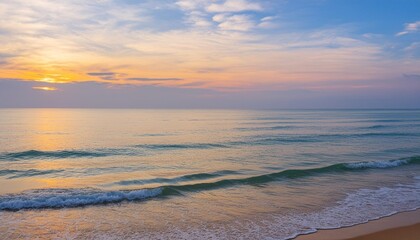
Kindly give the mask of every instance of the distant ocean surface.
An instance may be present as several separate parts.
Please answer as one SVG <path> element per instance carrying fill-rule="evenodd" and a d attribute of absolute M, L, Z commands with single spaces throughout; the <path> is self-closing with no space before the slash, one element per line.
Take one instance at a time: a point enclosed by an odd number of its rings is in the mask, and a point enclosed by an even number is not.
<path fill-rule="evenodd" d="M 353 225 L 404 211 L 420 208 L 420 110 L 322 110 L 268 111 L 211 110 L 57 109 L 0 109 L 0 239 L 55 239 L 289 239 L 301 234 L 327 229 Z"/>

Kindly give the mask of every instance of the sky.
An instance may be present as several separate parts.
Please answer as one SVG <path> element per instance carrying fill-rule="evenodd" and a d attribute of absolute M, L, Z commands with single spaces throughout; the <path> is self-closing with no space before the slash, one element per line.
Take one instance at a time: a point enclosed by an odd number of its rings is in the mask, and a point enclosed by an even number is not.
<path fill-rule="evenodd" d="M 250 108 L 265 109 L 288 108 L 420 108 L 420 1 L 416 0 L 180 0 L 68 0 L 64 1 L 42 0 L 0 0 L 0 107 L 163 108 Z"/>

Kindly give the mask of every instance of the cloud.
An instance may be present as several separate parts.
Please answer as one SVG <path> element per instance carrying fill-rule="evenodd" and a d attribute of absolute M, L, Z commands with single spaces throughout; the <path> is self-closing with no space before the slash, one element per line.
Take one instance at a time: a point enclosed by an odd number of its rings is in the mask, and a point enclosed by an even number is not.
<path fill-rule="evenodd" d="M 414 51 L 418 49 L 420 49 L 420 42 L 415 42 L 413 43 L 412 43 L 408 46 L 405 48 L 403 49 L 406 51 L 410 52 Z"/>
<path fill-rule="evenodd" d="M 264 89 L 271 88 L 273 82 L 297 82 L 302 85 L 317 80 L 369 79 L 400 75 L 405 72 L 416 72 L 420 63 L 417 55 L 390 58 L 383 39 L 375 40 L 364 38 L 347 26 L 333 26 L 329 28 L 299 28 L 306 19 L 288 18 L 289 14 L 281 15 L 284 10 L 271 0 L 273 8 L 265 9 L 264 1 L 193 0 L 165 1 L 146 0 L 142 1 L 124 0 L 135 4 L 118 4 L 122 1 L 105 0 L 88 2 L 84 1 L 56 1 L 44 0 L 34 1 L 30 4 L 26 0 L 0 1 L 0 15 L 8 20 L 0 22 L 0 44 L 7 55 L 0 55 L 1 67 L 0 78 L 23 78 L 27 80 L 50 82 L 71 82 L 93 80 L 107 84 L 151 85 L 156 83 L 170 88 L 206 79 L 206 88 L 216 89 L 229 88 Z M 281 16 L 283 29 L 259 31 L 259 28 L 267 28 L 278 22 L 275 16 Z M 182 80 L 165 80 L 151 77 L 174 76 Z M 158 25 L 169 21 L 171 27 L 163 30 Z M 406 27 L 411 31 L 418 28 L 411 24 Z"/>
<path fill-rule="evenodd" d="M 212 19 L 214 22 L 218 22 L 219 23 L 225 21 L 228 16 L 227 14 L 217 14 L 213 16 Z"/>
<path fill-rule="evenodd" d="M 420 21 L 415 21 L 417 22 L 409 23 L 405 24 L 405 27 L 403 31 L 396 34 L 396 36 L 400 36 L 408 34 L 413 33 L 420 31 Z"/>
<path fill-rule="evenodd" d="M 271 21 L 275 19 L 277 17 L 271 16 L 266 16 L 268 17 L 263 17 L 261 20 L 262 22 Z"/>
<path fill-rule="evenodd" d="M 231 16 L 228 16 L 224 18 L 218 26 L 220 29 L 225 30 L 245 31 L 247 31 L 255 27 L 254 21 L 253 21 L 249 15 L 235 15 Z"/>
<path fill-rule="evenodd" d="M 207 83 L 208 85 L 208 82 L 204 81 L 196 81 L 194 82 L 186 83 L 179 85 L 180 87 L 185 88 L 204 88 Z"/>
<path fill-rule="evenodd" d="M 405 79 L 414 80 L 420 80 L 420 74 L 403 74 L 403 76 Z"/>
<path fill-rule="evenodd" d="M 133 78 L 127 78 L 124 80 L 135 81 L 141 81 L 145 82 L 158 81 L 179 81 L 184 79 L 178 78 L 145 78 L 139 77 L 135 77 Z"/>
<path fill-rule="evenodd" d="M 176 4 L 181 10 L 185 11 L 187 16 L 186 21 L 189 25 L 190 24 L 195 27 L 202 28 L 208 27 L 212 26 L 212 22 L 208 20 L 208 14 L 203 9 L 206 5 L 207 4 L 208 4 L 206 0 L 181 0 L 176 2 Z"/>
<path fill-rule="evenodd" d="M 406 26 L 406 30 L 409 31 L 418 31 L 420 28 L 420 21 L 418 21 L 416 22 L 407 24 Z"/>
<path fill-rule="evenodd" d="M 216 23 L 219 29 L 225 31 L 248 31 L 252 29 L 257 25 L 263 28 L 267 28 L 271 26 L 271 17 L 265 17 L 260 23 L 256 23 L 251 16 L 256 14 L 252 12 L 263 11 L 262 7 L 259 3 L 251 2 L 244 0 L 209 1 L 193 0 L 181 0 L 176 3 L 182 10 L 186 12 L 187 18 L 186 22 L 195 27 L 211 29 Z M 238 14 L 242 12 L 247 12 L 247 14 Z"/>
<path fill-rule="evenodd" d="M 89 72 L 91 73 L 87 73 L 87 75 L 94 76 L 112 76 L 116 74 L 117 73 L 111 72 Z"/>
<path fill-rule="evenodd" d="M 154 78 L 140 77 L 136 77 L 122 78 L 128 74 L 121 73 L 109 72 L 88 72 L 87 75 L 92 76 L 98 77 L 103 80 L 125 80 L 129 81 L 148 82 L 153 82 L 172 81 L 179 81 L 184 80 L 181 78 Z"/>
<path fill-rule="evenodd" d="M 203 68 L 200 68 L 196 70 L 196 72 L 201 73 L 218 73 L 223 72 L 227 70 L 226 68 L 218 67 L 207 67 Z"/>
<path fill-rule="evenodd" d="M 366 33 L 362 35 L 365 38 L 371 40 L 383 38 L 385 36 L 382 34 L 370 33 Z"/>
<path fill-rule="evenodd" d="M 112 72 L 90 72 L 86 74 L 90 76 L 98 77 L 103 80 L 111 81 L 114 80 L 118 80 L 120 75 L 121 74 L 119 74 Z"/>
<path fill-rule="evenodd" d="M 7 53 L 0 52 L 0 65 L 7 65 L 9 63 L 9 59 L 15 56 L 12 55 Z M 1 32 L 0 34 L 1 36 Z"/>
<path fill-rule="evenodd" d="M 225 2 L 220 4 L 214 3 L 211 4 L 206 7 L 206 10 L 209 12 L 221 13 L 226 12 L 232 12 L 253 11 L 262 11 L 262 8 L 260 4 L 253 2 L 249 2 L 245 0 L 226 0 Z"/>
<path fill-rule="evenodd" d="M 208 20 L 207 21 L 207 16 L 205 13 L 198 11 L 192 11 L 189 15 L 188 22 L 193 25 L 197 27 L 207 27 L 212 26 L 212 22 Z"/>
<path fill-rule="evenodd" d="M 182 9 L 186 11 L 193 10 L 197 9 L 205 5 L 206 2 L 209 2 L 206 0 L 179 0 L 181 1 L 177 1 L 176 4 L 177 5 Z"/>
<path fill-rule="evenodd" d="M 244 14 L 238 14 L 222 13 L 218 13 L 213 16 L 212 19 L 218 26 L 218 28 L 224 31 L 243 31 L 243 32 L 251 30 L 257 26 L 254 20 L 250 15 Z M 262 24 L 257 25 L 259 26 Z M 267 23 L 269 23 L 268 20 Z"/>
<path fill-rule="evenodd" d="M 258 27 L 264 28 L 269 29 L 267 28 L 272 28 L 276 26 L 273 22 L 276 18 L 275 16 L 266 16 L 261 19 L 259 25 L 258 23 Z"/>

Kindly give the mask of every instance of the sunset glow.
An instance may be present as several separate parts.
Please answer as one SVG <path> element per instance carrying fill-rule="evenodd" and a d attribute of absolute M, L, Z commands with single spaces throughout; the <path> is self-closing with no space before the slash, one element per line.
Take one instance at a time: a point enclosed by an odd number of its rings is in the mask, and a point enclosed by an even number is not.
<path fill-rule="evenodd" d="M 167 95 L 185 96 L 203 92 L 199 98 L 178 97 L 169 101 L 205 102 L 204 105 L 218 105 L 208 98 L 220 99 L 220 95 L 231 93 L 239 94 L 234 101 L 241 102 L 245 95 L 250 102 L 265 105 L 264 95 L 274 97 L 292 95 L 275 101 L 279 103 L 313 103 L 313 100 L 303 100 L 299 93 L 307 91 L 306 97 L 328 96 L 335 99 L 342 92 L 354 91 L 349 96 L 361 95 L 368 96 L 379 94 L 393 102 L 385 92 L 394 90 L 408 96 L 413 89 L 419 89 L 420 44 L 419 3 L 412 0 L 402 2 L 394 0 L 387 1 L 382 8 L 377 8 L 376 1 L 301 1 L 197 0 L 155 1 L 105 0 L 88 2 L 73 0 L 64 2 L 47 0 L 33 1 L 16 0 L 0 2 L 0 15 L 8 21 L 0 21 L 0 82 L 20 85 L 24 81 L 30 89 L 37 82 L 64 85 L 59 89 L 63 92 L 74 91 L 71 96 L 90 91 L 92 96 L 96 90 L 112 89 L 124 96 L 128 93 L 153 88 L 160 93 L 152 95 L 160 99 Z M 223 102 L 232 102 L 229 94 Z M 95 85 L 89 91 L 85 85 Z M 342 99 L 338 103 L 347 104 L 347 100 Z M 360 11 L 367 14 L 352 14 Z M 143 98 L 134 102 L 145 102 Z M 141 98 L 139 94 L 131 98 Z"/>
<path fill-rule="evenodd" d="M 344 239 L 418 239 L 420 230 L 420 0 L 64 0 L 3 0 L 0 6 L 0 239 L 266 239 Z"/>

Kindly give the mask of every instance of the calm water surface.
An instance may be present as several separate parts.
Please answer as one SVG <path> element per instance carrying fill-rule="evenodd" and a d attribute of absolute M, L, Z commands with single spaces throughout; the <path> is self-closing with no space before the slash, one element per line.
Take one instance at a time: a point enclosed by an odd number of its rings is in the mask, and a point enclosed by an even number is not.
<path fill-rule="evenodd" d="M 334 228 L 356 224 L 402 211 L 420 208 L 420 111 L 415 110 L 245 111 L 213 110 L 135 110 L 69 109 L 0 109 L 0 239 L 34 238 L 131 239 L 153 238 L 166 239 L 286 239 L 318 229 Z"/>

